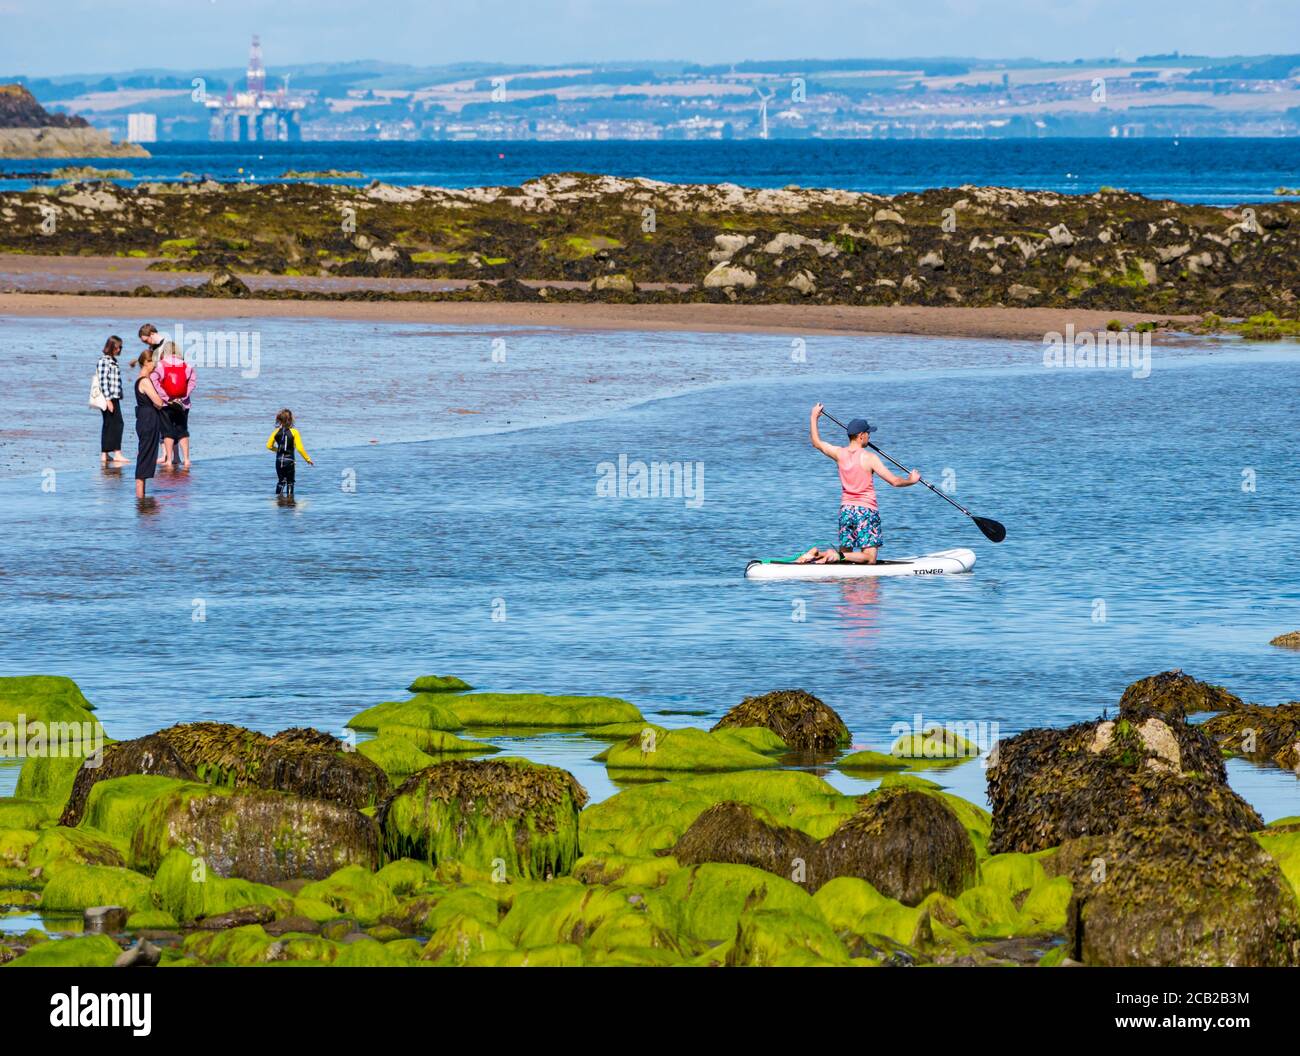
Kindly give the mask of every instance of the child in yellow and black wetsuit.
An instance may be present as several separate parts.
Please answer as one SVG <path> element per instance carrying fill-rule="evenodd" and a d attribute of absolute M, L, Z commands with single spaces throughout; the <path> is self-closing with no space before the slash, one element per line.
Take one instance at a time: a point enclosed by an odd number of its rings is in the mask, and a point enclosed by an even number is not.
<path fill-rule="evenodd" d="M 267 442 L 267 449 L 275 452 L 276 456 L 277 484 L 276 495 L 292 498 L 294 494 L 295 480 L 295 450 L 300 453 L 308 464 L 314 464 L 304 447 L 298 430 L 293 427 L 294 419 L 291 410 L 284 408 L 276 416 L 277 425 Z"/>

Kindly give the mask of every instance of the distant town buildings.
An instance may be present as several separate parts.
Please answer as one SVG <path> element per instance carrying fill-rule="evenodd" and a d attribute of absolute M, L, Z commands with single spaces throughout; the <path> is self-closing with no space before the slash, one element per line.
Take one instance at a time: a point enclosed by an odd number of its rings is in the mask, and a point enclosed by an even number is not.
<path fill-rule="evenodd" d="M 154 113 L 138 112 L 128 114 L 127 141 L 135 143 L 152 143 L 157 141 L 157 117 Z"/>

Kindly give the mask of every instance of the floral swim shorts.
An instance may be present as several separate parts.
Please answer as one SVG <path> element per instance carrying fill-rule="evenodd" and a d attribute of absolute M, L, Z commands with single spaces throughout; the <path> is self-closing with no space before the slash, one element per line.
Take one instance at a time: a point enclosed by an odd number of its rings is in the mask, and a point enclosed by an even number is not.
<path fill-rule="evenodd" d="M 861 506 L 841 506 L 839 516 L 839 548 L 844 551 L 857 551 L 869 548 L 879 548 L 882 543 L 881 521 L 877 511 Z"/>

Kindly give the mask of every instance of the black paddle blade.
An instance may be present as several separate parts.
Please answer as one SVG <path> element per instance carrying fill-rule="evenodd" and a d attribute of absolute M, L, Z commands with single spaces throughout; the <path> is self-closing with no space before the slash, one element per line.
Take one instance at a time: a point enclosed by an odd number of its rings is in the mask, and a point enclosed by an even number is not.
<path fill-rule="evenodd" d="M 1006 538 L 1006 529 L 1001 523 L 987 518 L 971 515 L 972 520 L 990 542 L 999 543 Z"/>

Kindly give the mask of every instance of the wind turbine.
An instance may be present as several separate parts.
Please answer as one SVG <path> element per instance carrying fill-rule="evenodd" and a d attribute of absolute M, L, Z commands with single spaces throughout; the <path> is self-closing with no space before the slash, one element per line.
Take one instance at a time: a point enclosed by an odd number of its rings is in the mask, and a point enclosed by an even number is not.
<path fill-rule="evenodd" d="M 755 88 L 760 98 L 760 137 L 764 140 L 768 140 L 768 120 L 767 113 L 768 101 L 776 94 L 774 90 L 769 89 L 765 95 L 761 89 Z"/>

